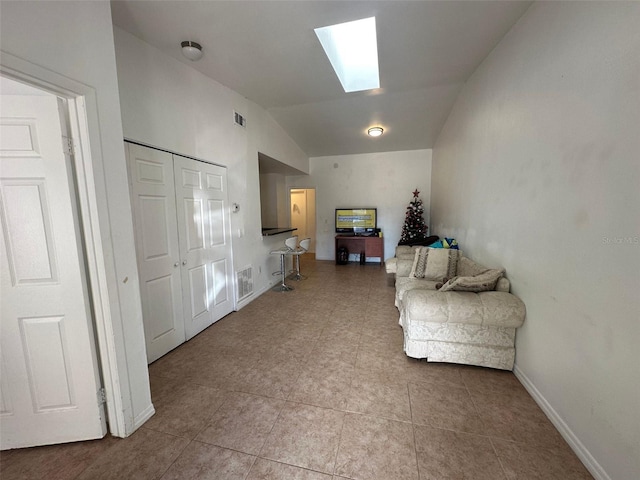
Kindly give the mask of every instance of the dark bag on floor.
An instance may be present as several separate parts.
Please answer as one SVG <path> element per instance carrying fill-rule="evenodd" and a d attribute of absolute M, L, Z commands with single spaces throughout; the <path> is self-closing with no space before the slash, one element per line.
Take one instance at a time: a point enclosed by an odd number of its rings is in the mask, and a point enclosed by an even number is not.
<path fill-rule="evenodd" d="M 338 248 L 337 253 L 336 263 L 340 265 L 344 265 L 348 263 L 349 259 L 349 252 L 347 248 L 343 246 L 342 246 Z"/>

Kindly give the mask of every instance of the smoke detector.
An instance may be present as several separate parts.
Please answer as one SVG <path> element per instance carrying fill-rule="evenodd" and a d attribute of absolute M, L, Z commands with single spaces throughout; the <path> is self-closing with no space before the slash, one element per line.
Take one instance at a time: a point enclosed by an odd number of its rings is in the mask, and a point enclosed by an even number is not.
<path fill-rule="evenodd" d="M 182 52 L 185 57 L 192 61 L 196 61 L 200 59 L 203 55 L 202 46 L 196 42 L 188 41 L 181 42 Z"/>

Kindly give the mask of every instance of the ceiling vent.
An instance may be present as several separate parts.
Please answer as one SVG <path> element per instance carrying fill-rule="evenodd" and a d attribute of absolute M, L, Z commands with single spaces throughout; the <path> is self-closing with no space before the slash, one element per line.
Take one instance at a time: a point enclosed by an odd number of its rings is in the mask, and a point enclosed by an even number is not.
<path fill-rule="evenodd" d="M 234 111 L 234 123 L 244 128 L 246 128 L 246 118 L 237 112 Z"/>

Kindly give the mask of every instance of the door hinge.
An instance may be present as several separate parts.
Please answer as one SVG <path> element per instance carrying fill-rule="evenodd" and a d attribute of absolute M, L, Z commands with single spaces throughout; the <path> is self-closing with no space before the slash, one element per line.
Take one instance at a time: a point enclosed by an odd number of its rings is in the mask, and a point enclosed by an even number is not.
<path fill-rule="evenodd" d="M 73 140 L 72 138 L 63 136 L 62 138 L 63 140 L 63 148 L 65 155 L 74 155 L 74 147 Z"/>
<path fill-rule="evenodd" d="M 99 389 L 97 393 L 98 401 L 98 405 L 101 405 L 106 404 L 106 392 L 104 387 L 103 387 Z"/>

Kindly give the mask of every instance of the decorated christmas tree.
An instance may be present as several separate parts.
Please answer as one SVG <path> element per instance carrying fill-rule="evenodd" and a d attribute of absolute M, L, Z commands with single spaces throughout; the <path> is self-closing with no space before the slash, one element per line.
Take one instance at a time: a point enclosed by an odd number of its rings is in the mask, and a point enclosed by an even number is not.
<path fill-rule="evenodd" d="M 419 196 L 420 192 L 416 189 L 413 193 L 414 197 L 407 207 L 406 214 L 399 245 L 408 245 L 418 243 L 424 241 L 427 236 L 428 227 L 425 223 L 423 215 L 424 211 L 423 203 Z"/>

